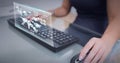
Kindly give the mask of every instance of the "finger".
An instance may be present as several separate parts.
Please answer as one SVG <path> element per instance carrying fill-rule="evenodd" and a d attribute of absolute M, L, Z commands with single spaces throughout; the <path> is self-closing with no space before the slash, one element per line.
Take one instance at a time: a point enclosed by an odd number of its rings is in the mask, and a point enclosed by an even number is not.
<path fill-rule="evenodd" d="M 94 38 L 90 39 L 89 41 L 81 51 L 80 53 L 79 60 L 82 60 L 86 55 L 89 50 L 93 47 L 95 43 Z"/>
<path fill-rule="evenodd" d="M 103 48 L 102 50 L 101 48 L 98 53 L 97 53 L 95 57 L 92 61 L 91 63 L 97 63 L 100 59 L 102 56 L 104 52 Z"/>
<path fill-rule="evenodd" d="M 97 53 L 100 49 L 100 46 L 96 45 L 95 45 L 88 55 L 86 59 L 85 58 L 85 62 L 90 63 Z"/>

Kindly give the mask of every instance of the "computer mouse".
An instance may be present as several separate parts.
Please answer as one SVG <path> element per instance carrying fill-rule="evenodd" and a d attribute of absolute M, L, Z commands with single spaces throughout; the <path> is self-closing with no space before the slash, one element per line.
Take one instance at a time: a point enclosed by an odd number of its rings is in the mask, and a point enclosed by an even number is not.
<path fill-rule="evenodd" d="M 77 55 L 73 56 L 70 62 L 71 63 L 83 63 L 84 61 L 84 59 L 80 61 L 79 58 L 79 54 L 75 54 Z"/>
<path fill-rule="evenodd" d="M 71 63 L 83 63 L 86 58 L 90 52 L 92 48 L 91 48 L 86 55 L 85 58 L 80 61 L 79 58 L 80 53 L 75 55 L 76 56 L 73 56 L 70 62 Z"/>

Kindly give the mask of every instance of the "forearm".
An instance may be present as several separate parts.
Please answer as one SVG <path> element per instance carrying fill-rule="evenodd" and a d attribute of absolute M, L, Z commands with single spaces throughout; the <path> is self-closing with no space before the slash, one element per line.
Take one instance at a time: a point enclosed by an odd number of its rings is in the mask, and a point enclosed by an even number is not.
<path fill-rule="evenodd" d="M 108 40 L 110 42 L 116 42 L 116 39 L 117 41 L 120 37 L 120 25 L 119 27 L 120 23 L 120 7 L 119 9 L 120 3 L 119 5 L 120 1 L 118 0 L 107 0 L 107 7 L 108 17 L 109 21 L 108 19 L 109 23 L 109 24 L 105 32 L 102 37 L 104 40 Z"/>
<path fill-rule="evenodd" d="M 109 24 L 107 28 L 102 37 L 102 39 L 106 40 L 110 42 L 116 42 L 116 39 L 117 41 L 120 37 L 120 26 L 119 28 L 120 23 L 120 19 L 118 18 L 114 18 L 116 19 L 111 19 L 113 20 L 109 21 Z"/>

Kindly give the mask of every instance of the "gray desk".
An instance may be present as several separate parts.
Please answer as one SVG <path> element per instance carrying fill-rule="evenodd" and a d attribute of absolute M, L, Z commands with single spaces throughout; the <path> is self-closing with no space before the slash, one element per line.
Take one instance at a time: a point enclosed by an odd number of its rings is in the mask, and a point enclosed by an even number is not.
<path fill-rule="evenodd" d="M 20 32 L 16 29 L 8 25 L 7 20 L 11 17 L 4 17 L 0 18 L 0 63 L 69 63 L 71 58 L 76 54 L 79 53 L 82 47 L 83 46 L 77 45 L 79 44 L 74 44 L 70 46 L 59 52 L 55 53 L 44 47 L 33 40 L 27 37 L 27 36 Z M 119 48 L 120 42 L 118 41 L 114 47 L 113 50 L 109 56 L 105 63 L 116 63 L 120 62 L 119 60 L 120 56 L 119 53 L 120 55 L 120 46 Z"/>
<path fill-rule="evenodd" d="M 10 17 L 2 17 L 4 18 L 0 18 L 0 63 L 69 63 L 71 58 L 76 54 L 79 53 L 79 52 L 82 47 L 83 46 L 77 45 L 79 44 L 74 44 L 57 53 L 55 53 L 46 48 L 34 41 L 23 34 L 14 28 L 8 25 L 7 20 Z"/>

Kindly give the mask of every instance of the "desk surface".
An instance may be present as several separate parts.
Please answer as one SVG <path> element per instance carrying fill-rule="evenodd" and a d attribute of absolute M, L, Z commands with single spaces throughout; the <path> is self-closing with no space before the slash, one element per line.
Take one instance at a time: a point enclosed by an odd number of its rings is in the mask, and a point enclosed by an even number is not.
<path fill-rule="evenodd" d="M 0 60 L 1 58 L 0 62 L 9 63 L 7 62 L 12 63 L 69 63 L 71 58 L 76 54 L 79 53 L 79 52 L 82 47 L 83 46 L 77 45 L 79 44 L 74 44 L 66 48 L 59 52 L 55 53 L 44 47 L 33 40 L 29 38 L 14 28 L 8 25 L 7 20 L 10 17 L 3 17 L 5 18 L 0 18 Z"/>
<path fill-rule="evenodd" d="M 76 54 L 79 53 L 82 47 L 78 44 L 74 44 L 66 48 L 59 52 L 55 53 L 51 51 L 43 46 L 39 44 L 33 40 L 29 38 L 25 35 L 20 32 L 16 29 L 8 25 L 7 20 L 11 17 L 2 17 L 4 18 L 0 18 L 0 63 L 69 63 L 71 58 Z M 116 63 L 120 62 L 119 60 L 120 56 L 119 53 L 120 55 L 120 46 L 119 48 L 120 42 L 117 42 L 111 53 L 109 57 L 106 61 L 106 63 Z M 111 59 L 112 61 L 112 62 L 110 61 Z"/>

